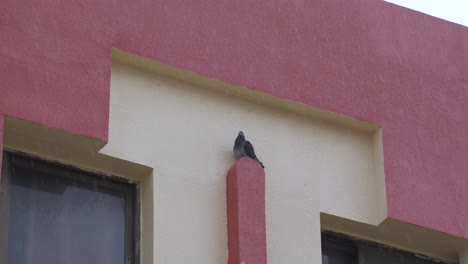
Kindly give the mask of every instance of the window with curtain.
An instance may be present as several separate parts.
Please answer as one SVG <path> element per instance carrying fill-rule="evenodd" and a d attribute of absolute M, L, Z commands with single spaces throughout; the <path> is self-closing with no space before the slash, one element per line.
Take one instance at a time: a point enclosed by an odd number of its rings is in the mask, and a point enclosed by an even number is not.
<path fill-rule="evenodd" d="M 16 154 L 4 153 L 0 199 L 0 263 L 17 264 L 136 264 L 138 260 L 136 247 L 137 243 L 137 186 L 117 178 L 85 172 L 77 169 Z"/>

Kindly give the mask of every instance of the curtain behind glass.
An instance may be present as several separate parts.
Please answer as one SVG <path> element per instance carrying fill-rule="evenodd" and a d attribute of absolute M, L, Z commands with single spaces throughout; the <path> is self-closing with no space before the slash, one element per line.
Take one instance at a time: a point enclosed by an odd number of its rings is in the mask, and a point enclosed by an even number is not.
<path fill-rule="evenodd" d="M 8 264 L 124 264 L 125 206 L 125 197 L 123 192 L 100 186 L 96 184 L 82 182 L 72 178 L 53 176 L 21 168 L 16 168 L 12 173 L 10 191 L 8 250 Z"/>

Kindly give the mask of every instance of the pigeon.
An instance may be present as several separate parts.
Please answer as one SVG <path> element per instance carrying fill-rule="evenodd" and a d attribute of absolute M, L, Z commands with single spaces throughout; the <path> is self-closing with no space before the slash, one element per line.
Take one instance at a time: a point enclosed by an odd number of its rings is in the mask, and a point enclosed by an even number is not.
<path fill-rule="evenodd" d="M 242 131 L 240 131 L 235 141 L 234 148 L 233 146 L 233 151 L 237 159 L 239 159 L 243 157 L 247 157 L 257 161 L 264 169 L 264 166 L 262 162 L 260 162 L 256 156 L 253 145 L 249 142 L 250 141 L 245 140 L 245 137 Z"/>

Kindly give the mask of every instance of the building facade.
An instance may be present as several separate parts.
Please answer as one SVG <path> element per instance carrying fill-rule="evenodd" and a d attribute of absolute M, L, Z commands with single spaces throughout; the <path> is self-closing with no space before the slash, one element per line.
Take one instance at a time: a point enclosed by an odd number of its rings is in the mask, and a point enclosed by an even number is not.
<path fill-rule="evenodd" d="M 0 3 L 0 122 L 3 157 L 0 210 L 0 263 L 188 263 L 218 264 L 228 262 L 226 175 L 235 162 L 231 149 L 238 131 L 243 130 L 264 164 L 266 252 L 268 263 L 415 263 L 468 263 L 468 110 L 468 28 L 380 1 L 211 1 L 182 1 L 126 2 L 117 0 L 28 3 L 7 0 Z"/>

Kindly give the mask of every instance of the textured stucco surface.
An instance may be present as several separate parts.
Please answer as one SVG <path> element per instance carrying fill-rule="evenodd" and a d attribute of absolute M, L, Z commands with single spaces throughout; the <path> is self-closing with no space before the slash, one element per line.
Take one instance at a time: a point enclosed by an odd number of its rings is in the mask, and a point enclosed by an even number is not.
<path fill-rule="evenodd" d="M 35 1 L 24 2 L 5 0 L 0 2 L 0 94 L 0 113 L 104 140 L 107 140 L 111 46 L 211 77 L 380 125 L 383 133 L 388 212 L 390 217 L 455 235 L 468 238 L 468 209 L 465 202 L 468 198 L 467 156 L 468 130 L 466 103 L 468 96 L 468 33 L 466 28 L 380 1 L 367 0 L 351 1 L 226 1 L 206 0 L 191 3 L 179 0 L 130 3 L 118 0 L 93 1 L 87 0 L 43 3 Z"/>

